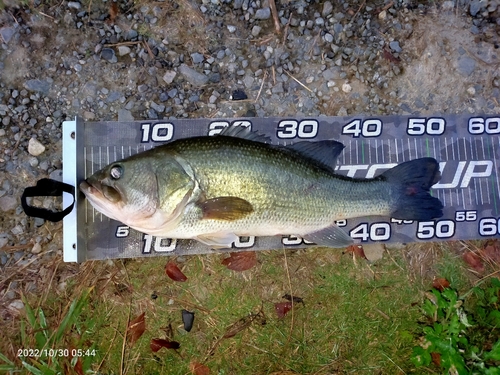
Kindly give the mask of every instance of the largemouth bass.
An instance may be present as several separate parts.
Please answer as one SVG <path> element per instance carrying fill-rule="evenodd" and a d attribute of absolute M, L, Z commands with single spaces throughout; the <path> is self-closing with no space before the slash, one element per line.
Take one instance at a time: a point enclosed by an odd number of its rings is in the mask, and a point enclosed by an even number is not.
<path fill-rule="evenodd" d="M 403 163 L 372 179 L 349 178 L 334 173 L 335 161 L 345 146 L 335 141 L 301 142 L 288 146 L 271 145 L 269 139 L 242 127 L 234 126 L 228 128 L 219 135 L 180 139 L 110 164 L 80 183 L 80 188 L 94 207 L 102 213 L 139 231 L 156 236 L 179 239 L 195 239 L 215 248 L 228 247 L 240 236 L 261 236 L 296 235 L 326 247 L 345 247 L 353 242 L 349 235 L 335 224 L 336 220 L 375 215 L 380 215 L 407 220 L 428 220 L 442 216 L 442 202 L 429 194 L 429 190 L 440 178 L 438 162 L 432 158 L 423 158 Z"/>

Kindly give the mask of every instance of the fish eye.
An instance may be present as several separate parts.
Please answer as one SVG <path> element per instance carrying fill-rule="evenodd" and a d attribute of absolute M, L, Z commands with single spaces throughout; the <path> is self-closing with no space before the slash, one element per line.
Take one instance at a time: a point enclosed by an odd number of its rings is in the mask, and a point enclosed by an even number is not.
<path fill-rule="evenodd" d="M 110 171 L 110 175 L 112 179 L 117 180 L 121 178 L 123 173 L 123 169 L 122 166 L 118 165 L 116 165 L 112 167 Z"/>

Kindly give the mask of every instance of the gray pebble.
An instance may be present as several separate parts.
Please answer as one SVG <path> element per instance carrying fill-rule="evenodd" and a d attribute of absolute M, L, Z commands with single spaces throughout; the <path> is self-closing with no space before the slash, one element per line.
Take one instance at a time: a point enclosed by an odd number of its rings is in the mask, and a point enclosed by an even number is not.
<path fill-rule="evenodd" d="M 402 48 L 400 46 L 398 41 L 393 41 L 389 43 L 389 47 L 395 52 L 398 53 L 402 52 Z"/>
<path fill-rule="evenodd" d="M 258 9 L 255 14 L 255 18 L 258 19 L 262 20 L 269 19 L 271 16 L 271 11 L 269 7 L 265 7 L 265 8 Z"/>
<path fill-rule="evenodd" d="M 202 63 L 204 60 L 204 55 L 197 52 L 196 53 L 192 53 L 191 56 L 193 63 L 196 64 Z"/>
<path fill-rule="evenodd" d="M 18 199 L 12 196 L 7 195 L 0 198 L 0 210 L 4 212 L 12 211 L 13 210 L 17 208 L 18 204 Z"/>
<path fill-rule="evenodd" d="M 208 82 L 209 78 L 205 75 L 201 73 L 200 73 L 184 64 L 181 64 L 179 68 L 179 72 L 185 77 L 188 82 L 194 86 L 202 86 L 204 85 Z"/>
<path fill-rule="evenodd" d="M 77 9 L 77 10 L 81 8 L 81 4 L 79 2 L 73 1 L 69 1 L 71 2 L 68 2 L 67 6 L 70 8 Z"/>
<path fill-rule="evenodd" d="M 164 112 L 165 108 L 165 105 L 161 104 L 158 104 L 154 102 L 151 102 L 150 106 L 157 112 L 160 113 Z"/>
<path fill-rule="evenodd" d="M 110 48 L 103 48 L 101 51 L 101 58 L 111 63 L 115 63 L 118 61 L 116 56 L 115 53 L 114 49 Z"/>
<path fill-rule="evenodd" d="M 326 17 L 331 14 L 333 10 L 333 6 L 331 2 L 330 1 L 327 1 L 323 4 L 323 8 L 321 14 L 324 17 Z"/>
<path fill-rule="evenodd" d="M 0 28 L 0 35 L 2 40 L 7 44 L 8 44 L 16 32 L 16 31 L 14 28 L 10 27 L 4 27 Z"/>
<path fill-rule="evenodd" d="M 52 83 L 47 80 L 36 79 L 32 79 L 25 82 L 24 85 L 25 88 L 30 91 L 40 92 L 46 95 L 47 94 L 49 93 Z"/>
<path fill-rule="evenodd" d="M 483 0 L 472 0 L 470 4 L 469 12 L 471 16 L 475 17 L 478 13 L 485 3 L 485 1 Z"/>
<path fill-rule="evenodd" d="M 49 174 L 49 178 L 58 181 L 62 181 L 62 179 L 63 171 L 60 169 L 56 169 Z"/>
<path fill-rule="evenodd" d="M 167 93 L 170 98 L 173 98 L 177 96 L 178 90 L 175 88 L 172 89 L 167 92 Z"/>
<path fill-rule="evenodd" d="M 118 112 L 118 121 L 121 122 L 129 122 L 134 121 L 134 118 L 129 110 L 125 109 L 120 109 L 116 112 Z"/>
<path fill-rule="evenodd" d="M 262 29 L 260 26 L 256 25 L 254 25 L 251 32 L 254 37 L 257 37 L 258 36 Z"/>
<path fill-rule="evenodd" d="M 473 72 L 475 68 L 476 64 L 475 60 L 467 56 L 463 56 L 458 59 L 458 70 L 462 75 L 466 76 L 470 76 Z"/>

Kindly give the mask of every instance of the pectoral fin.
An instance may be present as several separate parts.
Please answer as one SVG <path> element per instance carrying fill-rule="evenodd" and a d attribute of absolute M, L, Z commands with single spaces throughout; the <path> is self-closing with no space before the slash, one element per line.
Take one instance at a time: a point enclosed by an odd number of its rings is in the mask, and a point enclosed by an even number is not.
<path fill-rule="evenodd" d="M 231 221 L 237 220 L 242 218 L 253 212 L 253 207 L 249 202 L 241 198 L 228 196 L 229 197 L 220 197 L 209 199 L 199 203 L 199 205 L 202 211 L 203 219 L 209 219 Z"/>
<path fill-rule="evenodd" d="M 321 246 L 336 248 L 342 248 L 346 247 L 350 245 L 354 242 L 352 238 L 343 230 L 336 225 L 334 224 L 329 227 L 316 232 L 310 233 L 302 237 L 305 239 L 313 242 Z"/>

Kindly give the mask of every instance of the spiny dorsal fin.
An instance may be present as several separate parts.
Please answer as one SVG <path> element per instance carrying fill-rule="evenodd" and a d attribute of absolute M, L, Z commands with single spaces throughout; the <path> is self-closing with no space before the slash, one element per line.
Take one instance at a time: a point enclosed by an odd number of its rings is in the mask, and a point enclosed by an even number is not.
<path fill-rule="evenodd" d="M 337 159 L 345 146 L 339 142 L 331 140 L 326 140 L 314 142 L 304 141 L 292 144 L 286 147 L 295 151 L 303 156 L 313 160 L 331 169 L 334 169 L 336 164 Z"/>
<path fill-rule="evenodd" d="M 271 138 L 267 136 L 263 135 L 251 130 L 249 126 L 234 125 L 230 125 L 222 130 L 218 135 L 240 138 L 253 141 L 265 143 L 271 143 Z"/>

